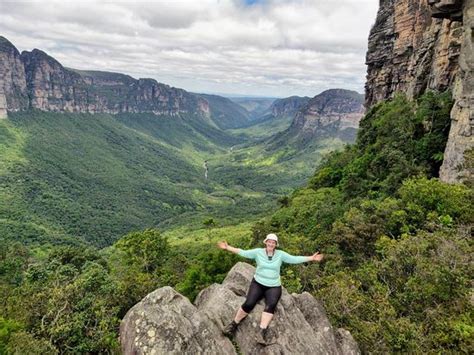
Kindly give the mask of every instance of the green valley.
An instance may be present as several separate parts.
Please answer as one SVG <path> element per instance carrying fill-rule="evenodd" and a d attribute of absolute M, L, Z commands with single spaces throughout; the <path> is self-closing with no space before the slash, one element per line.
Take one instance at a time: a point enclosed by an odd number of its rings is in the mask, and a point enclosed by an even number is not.
<path fill-rule="evenodd" d="M 316 149 L 304 155 L 293 154 L 295 159 L 285 151 L 265 152 L 265 145 L 242 135 L 231 134 L 214 127 L 198 116 L 178 117 L 156 116 L 152 114 L 64 114 L 35 111 L 10 114 L 10 119 L 1 121 L 2 163 L 1 186 L 4 203 L 1 212 L 1 234 L 8 239 L 32 242 L 84 242 L 99 246 L 108 246 L 123 234 L 149 227 L 158 227 L 165 230 L 182 225 L 194 225 L 200 228 L 203 219 L 211 216 L 226 225 L 252 220 L 276 207 L 276 199 L 300 184 L 308 177 L 314 167 L 303 162 L 311 155 L 315 158 L 321 154 Z M 205 181 L 203 164 L 206 159 L 209 165 L 209 179 Z M 342 145 L 335 142 L 324 145 L 326 149 Z"/>

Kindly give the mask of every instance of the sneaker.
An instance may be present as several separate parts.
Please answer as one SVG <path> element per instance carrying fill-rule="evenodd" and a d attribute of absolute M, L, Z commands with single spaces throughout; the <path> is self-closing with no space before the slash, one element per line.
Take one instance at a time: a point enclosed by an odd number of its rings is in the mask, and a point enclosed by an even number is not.
<path fill-rule="evenodd" d="M 232 336 L 235 332 L 239 324 L 240 323 L 236 323 L 234 320 L 226 326 L 223 330 L 224 335 L 228 336 Z"/>

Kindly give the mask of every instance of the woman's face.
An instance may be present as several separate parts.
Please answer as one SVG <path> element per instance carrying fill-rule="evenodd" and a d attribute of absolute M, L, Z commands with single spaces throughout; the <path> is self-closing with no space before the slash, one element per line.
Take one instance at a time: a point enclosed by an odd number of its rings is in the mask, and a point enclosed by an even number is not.
<path fill-rule="evenodd" d="M 265 243 L 268 250 L 274 250 L 276 247 L 276 241 L 272 240 L 267 240 Z"/>

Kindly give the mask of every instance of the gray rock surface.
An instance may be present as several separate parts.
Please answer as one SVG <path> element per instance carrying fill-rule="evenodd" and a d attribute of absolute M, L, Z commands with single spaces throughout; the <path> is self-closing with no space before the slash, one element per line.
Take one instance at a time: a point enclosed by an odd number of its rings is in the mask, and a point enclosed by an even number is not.
<path fill-rule="evenodd" d="M 163 287 L 149 294 L 140 302 L 128 311 L 120 326 L 120 338 L 123 354 L 236 354 L 231 341 L 222 335 L 219 328 L 208 319 L 200 314 L 188 299 L 178 293 L 170 287 Z"/>
<path fill-rule="evenodd" d="M 383 0 L 380 4 L 375 23 L 370 32 L 366 57 L 367 71 L 367 78 L 365 86 L 365 102 L 367 108 L 378 102 L 392 97 L 397 92 L 404 92 L 409 97 L 417 97 L 427 89 L 438 90 L 442 91 L 451 87 L 458 70 L 461 30 L 459 22 L 454 22 L 447 19 L 437 19 L 432 17 L 431 9 L 426 0 Z"/>
<path fill-rule="evenodd" d="M 163 115 L 176 116 L 182 114 L 195 114 L 207 118 L 209 114 L 209 104 L 205 99 L 181 89 L 176 88 L 160 83 L 153 79 L 146 78 L 137 80 L 127 75 L 118 73 L 94 71 L 84 71 L 67 68 L 43 51 L 36 49 L 30 52 L 25 50 L 20 54 L 13 44 L 0 35 L 0 92 L 4 93 L 7 111 L 19 111 L 31 108 L 47 111 L 61 112 L 106 113 L 114 114 L 123 113 L 152 113 L 156 115 Z"/>
<path fill-rule="evenodd" d="M 444 155 L 443 165 L 440 170 L 440 177 L 443 181 L 450 182 L 457 182 L 462 181 L 474 184 L 474 45 L 473 41 L 474 31 L 474 0 L 467 0 L 465 1 L 453 1 L 450 7 L 445 1 L 432 1 L 439 11 L 438 16 L 452 17 L 456 17 L 462 21 L 462 28 L 461 47 L 459 61 L 459 70 L 452 88 L 453 96 L 455 102 L 451 112 L 451 124 L 449 136 Z M 463 16 L 459 17 L 459 11 Z"/>
<path fill-rule="evenodd" d="M 200 292 L 194 306 L 185 298 L 169 287 L 159 289 L 150 294 L 128 312 L 121 324 L 120 338 L 124 354 L 142 354 L 146 353 L 165 354 L 234 354 L 239 352 L 245 354 L 358 354 L 360 350 L 348 331 L 341 329 L 335 331 L 329 322 L 321 304 L 308 293 L 290 295 L 285 288 L 270 327 L 273 336 L 269 345 L 257 344 L 260 317 L 265 301 L 261 301 L 249 315 L 239 326 L 234 338 L 236 349 L 227 338 L 223 337 L 221 331 L 233 318 L 237 309 L 243 303 L 249 285 L 255 271 L 254 267 L 245 263 L 237 263 L 229 273 L 222 284 L 214 284 Z"/>
<path fill-rule="evenodd" d="M 304 105 L 297 110 L 291 124 L 287 129 L 276 135 L 271 139 L 270 144 L 276 147 L 294 145 L 302 150 L 309 144 L 323 138 L 332 138 L 337 137 L 346 142 L 354 142 L 359 122 L 365 112 L 364 105 L 364 96 L 354 91 L 342 89 L 328 89 L 312 98 Z"/>
<path fill-rule="evenodd" d="M 404 92 L 410 98 L 417 97 L 427 90 L 443 91 L 449 88 L 453 94 L 454 104 L 451 114 L 451 125 L 448 141 L 445 149 L 443 164 L 440 170 L 440 179 L 446 182 L 474 182 L 474 48 L 473 39 L 474 17 L 474 0 L 383 0 L 380 5 L 375 23 L 370 32 L 366 60 L 368 67 L 365 89 L 365 103 L 367 108 L 380 101 L 393 97 L 396 92 Z"/>
<path fill-rule="evenodd" d="M 2 104 L 3 108 L 2 112 L 5 113 L 7 107 L 10 111 L 15 111 L 27 109 L 29 106 L 26 80 L 24 67 L 18 50 L 4 37 L 0 36 L 0 93 L 3 94 Z"/>
<path fill-rule="evenodd" d="M 6 99 L 5 95 L 3 91 L 0 91 L 0 119 L 4 119 L 8 117 L 7 108 Z"/>

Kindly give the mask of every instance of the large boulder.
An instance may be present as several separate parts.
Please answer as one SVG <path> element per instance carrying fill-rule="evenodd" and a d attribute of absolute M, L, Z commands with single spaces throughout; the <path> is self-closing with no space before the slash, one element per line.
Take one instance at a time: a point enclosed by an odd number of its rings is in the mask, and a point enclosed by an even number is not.
<path fill-rule="evenodd" d="M 222 328 L 233 319 L 237 309 L 244 301 L 247 290 L 255 271 L 254 267 L 245 263 L 237 263 L 231 270 L 222 284 L 214 284 L 200 292 L 194 304 L 168 286 L 157 290 L 147 296 L 127 313 L 122 322 L 120 329 L 120 338 L 124 354 L 233 354 L 239 353 L 247 354 L 360 354 L 359 349 L 349 332 L 343 329 L 334 330 L 328 319 L 322 306 L 315 298 L 308 293 L 291 295 L 284 289 L 273 320 L 269 326 L 273 335 L 270 344 L 265 346 L 257 343 L 260 317 L 264 307 L 263 299 L 240 325 L 232 342 L 222 335 Z"/>
<path fill-rule="evenodd" d="M 123 320 L 120 327 L 120 340 L 123 354 L 200 354 L 204 353 L 215 354 L 236 354 L 232 344 L 210 320 L 200 314 L 190 301 L 169 286 L 158 289 L 147 295 L 144 299 L 129 310 Z"/>

